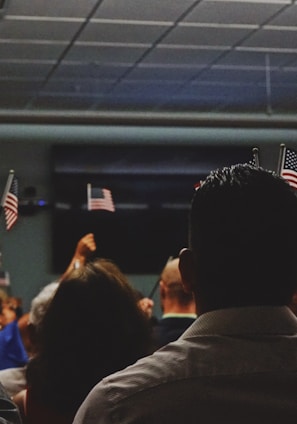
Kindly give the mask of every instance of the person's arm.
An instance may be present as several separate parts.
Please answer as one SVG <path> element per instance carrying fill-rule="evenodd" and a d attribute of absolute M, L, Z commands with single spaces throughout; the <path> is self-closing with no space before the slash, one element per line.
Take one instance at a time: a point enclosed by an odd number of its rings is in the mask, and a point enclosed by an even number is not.
<path fill-rule="evenodd" d="M 73 269 L 78 268 L 86 263 L 87 259 L 89 258 L 92 253 L 96 251 L 96 244 L 95 239 L 93 233 L 88 233 L 78 241 L 74 254 L 66 270 L 61 277 L 59 281 L 63 281 L 70 273 Z"/>
<path fill-rule="evenodd" d="M 0 421 L 1 423 L 10 424 L 22 424 L 22 420 L 17 406 L 8 396 L 4 388 L 0 382 Z"/>

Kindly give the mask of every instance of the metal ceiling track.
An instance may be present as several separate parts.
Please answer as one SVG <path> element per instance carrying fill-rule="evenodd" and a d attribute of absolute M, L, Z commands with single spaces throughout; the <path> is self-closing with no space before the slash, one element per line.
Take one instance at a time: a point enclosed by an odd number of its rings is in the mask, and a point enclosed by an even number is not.
<path fill-rule="evenodd" d="M 68 111 L 61 112 L 53 111 L 21 111 L 0 111 L 0 124 L 16 123 L 39 124 L 50 124 L 57 125 L 61 124 L 78 125 L 115 125 L 113 126 L 126 125 L 137 126 L 144 125 L 148 126 L 193 127 L 208 127 L 212 128 L 216 127 L 229 128 L 266 128 L 297 129 L 297 116 L 294 114 L 273 115 L 267 114 L 239 114 L 180 112 L 156 112 L 146 111 L 142 112 L 114 111 Z"/>

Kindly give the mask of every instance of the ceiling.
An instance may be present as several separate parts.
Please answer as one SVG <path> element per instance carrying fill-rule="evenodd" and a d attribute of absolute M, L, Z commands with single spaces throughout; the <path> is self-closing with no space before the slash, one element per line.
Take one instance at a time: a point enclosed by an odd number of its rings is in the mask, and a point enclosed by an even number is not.
<path fill-rule="evenodd" d="M 0 21 L 0 113 L 4 116 L 46 112 L 55 114 L 66 113 L 70 116 L 77 116 L 119 112 L 140 113 L 249 114 L 261 114 L 268 117 L 281 116 L 290 116 L 294 118 L 297 110 L 297 2 L 288 0 L 252 1 L 214 0 L 49 0 L 3 0 L 3 12 Z"/>

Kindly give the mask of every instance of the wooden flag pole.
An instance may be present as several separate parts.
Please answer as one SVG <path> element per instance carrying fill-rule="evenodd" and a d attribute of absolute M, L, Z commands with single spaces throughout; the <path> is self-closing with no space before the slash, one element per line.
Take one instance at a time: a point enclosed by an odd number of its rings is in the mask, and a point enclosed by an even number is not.
<path fill-rule="evenodd" d="M 255 167 L 259 168 L 260 167 L 259 156 L 259 149 L 256 147 L 255 146 L 252 150 L 253 155 L 255 164 Z"/>
<path fill-rule="evenodd" d="M 6 184 L 2 197 L 1 202 L 2 209 L 3 208 L 7 194 L 10 189 L 14 176 L 14 170 L 10 170 L 9 173 Z"/>
<path fill-rule="evenodd" d="M 148 297 L 148 298 L 152 299 L 154 295 L 156 290 L 157 290 L 160 280 L 160 278 L 158 278 L 151 291 Z M 165 265 L 166 266 L 173 258 L 173 256 L 170 256 L 167 261 Z"/>
<path fill-rule="evenodd" d="M 87 209 L 90 210 L 91 210 L 90 204 L 91 194 L 91 184 L 89 183 L 87 183 Z"/>
<path fill-rule="evenodd" d="M 280 144 L 279 160 L 278 161 L 277 175 L 280 176 L 284 165 L 285 152 L 286 148 L 284 143 Z"/>

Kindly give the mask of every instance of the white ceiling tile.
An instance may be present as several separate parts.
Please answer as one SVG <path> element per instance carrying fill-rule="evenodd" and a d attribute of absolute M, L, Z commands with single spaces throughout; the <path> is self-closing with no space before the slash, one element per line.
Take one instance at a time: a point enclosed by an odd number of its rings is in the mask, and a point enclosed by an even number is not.
<path fill-rule="evenodd" d="M 81 34 L 78 40 L 81 41 L 110 42 L 133 43 L 146 43 L 144 44 L 152 43 L 159 38 L 161 34 L 163 34 L 166 29 L 164 26 L 150 25 L 117 24 L 99 22 L 101 23 L 89 23 Z"/>
<path fill-rule="evenodd" d="M 65 60 L 79 60 L 82 62 L 86 61 L 91 63 L 95 62 L 102 63 L 115 63 L 119 62 L 124 63 L 133 63 L 139 59 L 146 50 L 146 48 L 142 47 L 135 47 L 113 46 L 102 46 L 74 45 L 65 57 Z"/>
<path fill-rule="evenodd" d="M 8 92 L 11 93 L 19 93 L 28 92 L 32 94 L 38 92 L 38 91 L 42 84 L 42 79 L 32 79 L 34 78 L 29 79 L 3 78 L 0 75 L 0 89 L 1 95 L 6 95 L 4 94 Z"/>
<path fill-rule="evenodd" d="M 297 4 L 292 2 L 293 3 L 289 6 L 288 6 L 279 14 L 273 19 L 269 22 L 270 25 L 289 26 L 291 26 L 296 27 L 297 23 Z"/>
<path fill-rule="evenodd" d="M 0 39 L 5 39 L 9 38 L 22 40 L 26 39 L 33 40 L 48 40 L 59 41 L 70 40 L 75 34 L 81 26 L 81 22 L 46 21 L 34 20 L 23 20 L 6 20 L 0 21 Z"/>
<path fill-rule="evenodd" d="M 128 65 L 117 63 L 113 65 L 112 64 L 88 63 L 84 63 L 77 61 L 69 62 L 63 61 L 55 71 L 54 77 L 71 78 L 77 77 L 86 78 L 101 78 L 105 79 L 108 78 L 117 79 L 122 75 L 129 69 Z"/>
<path fill-rule="evenodd" d="M 272 96 L 271 100 L 272 104 L 276 109 L 280 109 L 285 113 L 288 108 L 288 107 L 296 109 L 297 105 L 297 86 L 288 84 L 283 86 L 279 85 L 274 86 L 271 96 Z"/>
<path fill-rule="evenodd" d="M 297 84 L 297 67 L 295 68 L 289 68 L 272 70 L 271 75 L 271 80 L 273 84 L 278 84 L 276 85 L 283 84 L 281 85 L 286 86 L 290 85 L 291 87 L 295 87 L 295 91 L 296 90 Z"/>
<path fill-rule="evenodd" d="M 264 52 L 246 51 L 242 51 L 238 49 L 226 53 L 220 60 L 218 64 L 227 65 L 232 65 L 240 67 L 251 67 L 251 68 L 256 66 L 261 67 L 266 67 L 266 57 L 269 53 L 270 65 L 273 66 L 279 66 L 285 64 L 292 59 L 292 54 L 288 53 L 270 53 Z"/>
<path fill-rule="evenodd" d="M 285 64 L 289 67 L 297 67 L 297 54 L 295 54 L 290 61 L 289 61 Z"/>
<path fill-rule="evenodd" d="M 111 89 L 115 82 L 115 80 L 110 79 L 106 80 L 88 79 L 79 78 L 58 79 L 56 78 L 51 80 L 44 86 L 43 91 L 46 92 L 50 92 L 54 94 L 61 94 L 78 96 L 81 95 L 95 96 L 96 93 L 100 94 L 108 92 Z"/>
<path fill-rule="evenodd" d="M 261 81 L 265 81 L 266 74 L 265 73 L 265 67 L 261 70 L 250 69 L 246 69 L 240 68 L 236 69 L 229 67 L 223 67 L 214 65 L 211 69 L 208 69 L 207 72 L 201 72 L 197 79 L 194 80 L 193 83 L 200 83 L 203 81 L 210 83 L 212 82 L 218 86 L 222 84 L 248 84 L 253 82 L 257 83 Z"/>
<path fill-rule="evenodd" d="M 297 54 L 297 27 L 295 31 L 287 30 L 279 30 L 263 29 L 258 31 L 253 34 L 246 40 L 242 44 L 242 46 L 247 46 L 263 48 L 272 49 L 284 49 L 284 54 L 286 51 L 286 49 L 296 49 Z"/>
<path fill-rule="evenodd" d="M 30 100 L 32 96 L 30 93 L 7 93 L 9 94 L 0 96 L 0 110 L 2 109 L 7 110 L 5 109 L 12 110 L 21 110 L 25 108 L 27 104 Z"/>
<path fill-rule="evenodd" d="M 161 64 L 180 65 L 182 68 L 186 65 L 193 65 L 204 66 L 210 63 L 222 54 L 222 50 L 216 49 L 212 50 L 202 49 L 173 48 L 167 47 L 163 48 L 160 44 L 159 48 L 154 49 L 147 55 L 143 61 L 144 64 L 150 63 L 155 64 Z"/>
<path fill-rule="evenodd" d="M 164 92 L 165 93 L 171 92 L 178 88 L 178 87 L 183 85 L 183 81 L 179 82 L 175 80 L 171 81 L 165 81 L 167 82 L 156 80 L 129 80 L 131 81 L 126 80 L 121 82 L 121 87 L 126 86 L 127 89 L 131 88 L 131 89 L 139 91 L 147 91 L 148 94 L 151 91 L 155 96 L 155 94 Z"/>
<path fill-rule="evenodd" d="M 252 84 L 253 83 L 245 84 L 222 84 L 221 89 L 218 91 L 217 87 L 213 84 L 208 84 L 192 84 L 188 86 L 184 93 L 188 93 L 192 95 L 202 96 L 211 99 L 219 101 L 228 102 L 232 101 L 233 105 L 237 105 L 243 102 L 250 104 L 256 103 L 260 100 L 262 101 L 266 101 L 266 90 L 264 85 Z"/>
<path fill-rule="evenodd" d="M 158 0 L 142 1 L 140 5 L 140 0 L 104 0 L 93 17 L 115 19 L 139 20 L 162 21 L 174 21 L 180 17 L 195 1 L 193 0 Z"/>
<path fill-rule="evenodd" d="M 29 60 L 42 60 L 55 61 L 64 50 L 66 46 L 56 44 L 52 45 L 45 44 L 45 45 L 40 44 L 22 43 L 17 44 L 13 43 L 0 43 L 0 56 L 1 60 L 20 60 L 20 59 L 28 61 Z"/>
<path fill-rule="evenodd" d="M 35 99 L 32 105 L 32 110 L 56 110 L 60 111 L 67 110 L 87 110 L 93 106 L 94 100 L 91 98 L 80 96 L 75 97 L 73 96 L 68 96 L 64 94 L 60 95 L 52 95 L 44 94 Z"/>
<path fill-rule="evenodd" d="M 168 66 L 162 66 L 146 64 L 142 63 L 131 71 L 127 77 L 127 79 L 151 80 L 172 81 L 178 81 L 176 82 L 186 81 L 192 78 L 197 72 L 197 68 L 192 66 L 180 66 L 175 67 L 174 65 Z"/>
<path fill-rule="evenodd" d="M 260 25 L 280 10 L 283 6 L 282 4 L 268 3 L 253 3 L 247 2 L 247 3 L 232 1 L 233 2 L 223 1 L 203 1 L 198 3 L 198 4 L 190 14 L 185 17 L 185 21 L 189 22 L 204 23 L 213 23 L 236 24 L 247 24 Z"/>
<path fill-rule="evenodd" d="M 69 0 L 65 1 L 57 0 L 29 0 L 10 0 L 8 3 L 7 15 L 30 16 L 39 16 L 62 17 L 86 17 L 90 12 L 94 6 L 97 2 L 97 0 L 85 0 L 81 1 L 77 0 Z"/>
<path fill-rule="evenodd" d="M 30 61 L 25 63 L 15 61 L 11 62 L 7 61 L 7 63 L 0 59 L 0 76 L 8 76 L 12 78 L 14 77 L 23 78 L 31 78 L 33 74 L 35 78 L 45 78 L 52 68 L 53 64 L 35 63 Z"/>
<path fill-rule="evenodd" d="M 162 41 L 163 43 L 172 44 L 190 45 L 205 46 L 231 46 L 237 43 L 245 37 L 249 35 L 251 31 L 250 29 L 242 28 L 233 28 L 211 27 L 190 27 L 178 26 L 169 33 Z"/>

